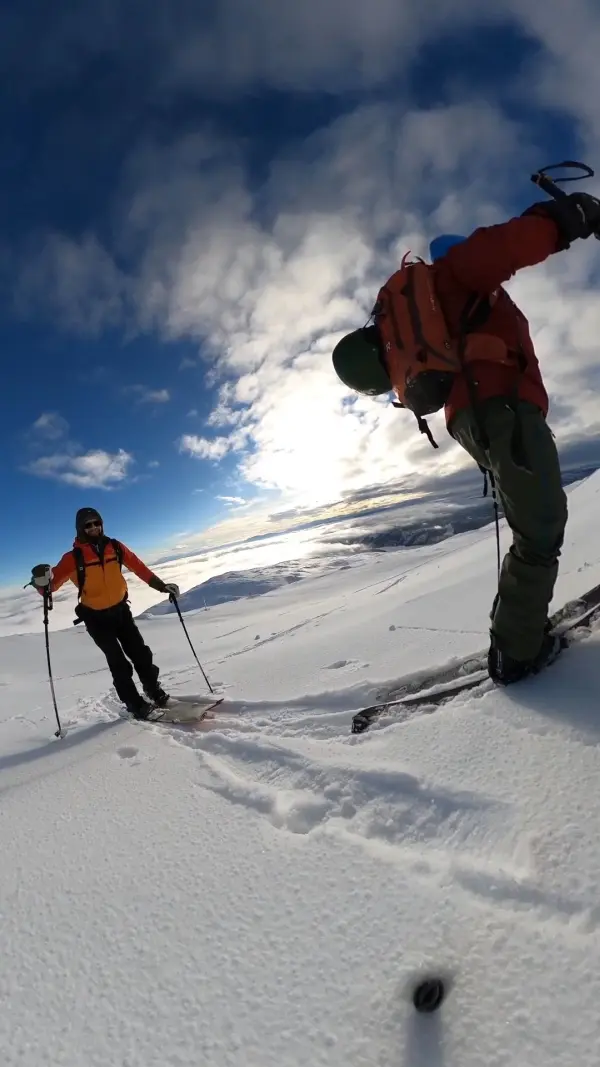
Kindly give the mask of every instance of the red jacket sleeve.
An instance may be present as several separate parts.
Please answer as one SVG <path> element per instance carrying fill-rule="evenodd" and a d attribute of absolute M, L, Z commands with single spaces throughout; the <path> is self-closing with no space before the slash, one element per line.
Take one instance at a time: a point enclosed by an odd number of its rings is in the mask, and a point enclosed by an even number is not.
<path fill-rule="evenodd" d="M 125 545 L 121 543 L 123 551 L 123 564 L 144 582 L 149 583 L 154 576 L 152 571 Z"/>
<path fill-rule="evenodd" d="M 440 263 L 450 270 L 457 282 L 470 292 L 489 294 L 499 288 L 521 269 L 540 263 L 559 250 L 559 235 L 555 222 L 547 217 L 531 215 L 516 217 L 502 224 L 478 229 L 463 242 L 452 247 Z"/>

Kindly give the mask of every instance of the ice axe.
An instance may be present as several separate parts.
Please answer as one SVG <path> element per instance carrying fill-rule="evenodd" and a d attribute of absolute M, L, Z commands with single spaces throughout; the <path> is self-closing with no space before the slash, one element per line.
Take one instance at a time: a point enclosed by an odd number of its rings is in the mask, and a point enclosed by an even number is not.
<path fill-rule="evenodd" d="M 592 168 L 582 162 L 569 160 L 546 166 L 531 176 L 531 180 L 554 199 L 559 200 L 568 195 L 564 190 L 560 188 L 558 183 L 562 183 L 581 180 L 593 177 L 595 172 Z M 565 169 L 577 169 L 580 173 L 571 176 L 549 177 L 547 172 Z M 600 232 L 595 232 L 594 236 L 600 240 Z"/>

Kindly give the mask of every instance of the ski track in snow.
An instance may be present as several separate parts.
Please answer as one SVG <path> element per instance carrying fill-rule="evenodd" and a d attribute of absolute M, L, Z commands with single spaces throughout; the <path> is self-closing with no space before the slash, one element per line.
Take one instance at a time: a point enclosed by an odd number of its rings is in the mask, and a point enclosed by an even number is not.
<path fill-rule="evenodd" d="M 438 788 L 401 770 L 357 767 L 313 757 L 269 739 L 268 735 L 250 736 L 219 720 L 214 731 L 176 736 L 178 741 L 195 751 L 201 766 L 200 783 L 232 803 L 245 807 L 280 831 L 298 836 L 321 832 L 330 837 L 342 836 L 377 859 L 413 871 L 417 878 L 439 880 L 449 876 L 466 893 L 493 906 L 526 912 L 530 918 L 571 924 L 572 918 L 581 918 L 580 931 L 590 933 L 600 925 L 600 909 L 595 892 L 582 901 L 543 889 L 516 859 L 520 850 L 511 833 L 511 806 L 487 796 Z M 486 848 L 490 853 L 490 862 L 480 862 Z"/>
<path fill-rule="evenodd" d="M 267 638 L 256 637 L 252 644 L 246 646 L 235 652 L 231 653 L 232 656 L 238 656 L 257 649 L 274 641 L 294 635 L 308 626 L 313 627 L 317 625 L 323 619 L 332 614 L 335 609 L 331 609 L 315 617 L 303 620 L 285 629 L 271 633 Z"/>
<path fill-rule="evenodd" d="M 284 745 L 278 717 L 270 718 L 265 709 L 247 708 L 242 714 L 226 713 L 200 724 L 134 727 L 162 734 L 190 752 L 198 762 L 197 786 L 213 793 L 282 834 L 294 837 L 320 836 L 334 847 L 336 842 L 360 849 L 372 861 L 397 868 L 420 884 L 426 883 L 435 889 L 451 883 L 470 902 L 513 917 L 525 916 L 527 923 L 567 931 L 570 937 L 586 938 L 599 932 L 600 910 L 595 889 L 580 895 L 553 889 L 537 879 L 526 834 L 514 828 L 519 815 L 512 805 L 487 794 L 441 787 L 397 767 L 353 766 L 353 751 L 359 751 L 365 740 L 348 737 L 349 714 L 305 709 L 304 715 L 295 712 L 295 729 Z M 114 701 L 110 697 L 79 707 L 83 714 L 71 724 L 110 722 L 114 715 Z M 319 718 L 327 719 L 330 756 L 306 752 L 306 737 L 315 739 L 314 723 Z M 116 757 L 133 768 L 146 757 L 137 745 L 128 744 L 117 746 Z M 451 704 L 435 710 L 439 716 L 451 711 Z M 339 759 L 339 751 L 347 752 L 347 759 Z M 424 714 L 420 708 L 410 719 Z"/>
<path fill-rule="evenodd" d="M 324 708 L 310 705 L 303 696 L 295 704 L 267 701 L 236 705 L 234 701 L 201 723 L 141 727 L 169 734 L 173 741 L 194 753 L 199 765 L 198 784 L 267 822 L 278 831 L 292 835 L 322 834 L 333 840 L 342 838 L 382 862 L 412 871 L 417 880 L 431 879 L 435 884 L 449 877 L 464 893 L 487 905 L 527 913 L 530 919 L 571 925 L 577 919 L 579 932 L 588 934 L 600 927 L 600 907 L 594 894 L 579 900 L 540 886 L 524 863 L 518 835 L 511 832 L 511 806 L 486 795 L 440 788 L 399 768 L 353 766 L 352 751 L 365 745 L 365 739 L 348 735 L 352 712 Z M 477 696 L 459 696 L 442 707 L 397 709 L 393 720 L 376 723 L 370 732 L 387 731 L 422 715 L 448 713 L 454 704 L 472 706 L 494 687 L 483 685 Z M 67 726 L 113 720 L 117 703 L 108 695 L 100 700 L 80 699 L 77 716 Z M 346 750 L 349 759 L 324 758 L 304 751 L 317 740 L 326 740 L 335 755 Z M 120 746 L 118 756 L 134 765 L 140 754 L 136 746 Z M 339 669 L 349 664 L 343 660 L 327 665 L 327 669 Z"/>

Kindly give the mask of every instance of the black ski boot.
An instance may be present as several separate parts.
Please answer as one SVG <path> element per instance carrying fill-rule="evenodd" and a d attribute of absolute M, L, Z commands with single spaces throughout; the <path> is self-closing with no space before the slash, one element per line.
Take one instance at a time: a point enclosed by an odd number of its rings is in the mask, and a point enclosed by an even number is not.
<path fill-rule="evenodd" d="M 137 699 L 129 701 L 126 705 L 126 708 L 129 714 L 135 719 L 144 721 L 148 720 L 154 710 L 153 704 L 148 702 L 142 697 L 138 695 Z"/>
<path fill-rule="evenodd" d="M 565 638 L 551 634 L 547 628 L 543 638 L 541 647 L 537 655 L 531 660 L 517 660 L 504 653 L 499 646 L 494 635 L 492 634 L 487 664 L 489 676 L 495 684 L 504 686 L 516 683 L 533 674 L 537 674 L 556 659 L 566 644 Z"/>
<path fill-rule="evenodd" d="M 169 699 L 169 695 L 159 684 L 151 690 L 144 689 L 144 691 L 147 698 L 154 706 L 161 708 L 165 707 Z"/>

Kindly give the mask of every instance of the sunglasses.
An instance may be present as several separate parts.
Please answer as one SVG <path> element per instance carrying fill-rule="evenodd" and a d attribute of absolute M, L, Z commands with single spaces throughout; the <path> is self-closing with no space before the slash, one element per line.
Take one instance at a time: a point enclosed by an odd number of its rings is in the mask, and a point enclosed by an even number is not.
<path fill-rule="evenodd" d="M 93 520 L 85 523 L 84 528 L 85 531 L 91 530 L 97 528 L 102 528 L 102 522 L 98 520 Z"/>

